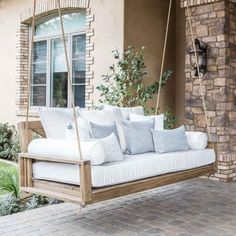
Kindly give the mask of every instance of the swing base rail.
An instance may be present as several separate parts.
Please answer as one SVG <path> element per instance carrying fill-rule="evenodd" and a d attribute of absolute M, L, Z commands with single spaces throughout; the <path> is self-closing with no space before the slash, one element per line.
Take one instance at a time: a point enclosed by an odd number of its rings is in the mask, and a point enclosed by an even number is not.
<path fill-rule="evenodd" d="M 126 183 L 105 187 L 97 188 L 93 188 L 91 182 L 91 166 L 89 161 L 77 163 L 80 171 L 80 177 L 86 181 L 81 181 L 80 186 L 55 182 L 51 181 L 34 179 L 32 175 L 32 165 L 34 160 L 42 160 L 42 157 L 37 158 L 36 156 L 31 156 L 27 154 L 21 154 L 20 156 L 21 190 L 28 193 L 38 194 L 53 198 L 60 200 L 78 203 L 84 206 L 95 203 L 144 191 L 172 184 L 206 175 L 211 175 L 215 173 L 215 164 L 192 169 L 188 170 L 165 174 Z M 43 158 L 44 161 L 55 162 L 50 160 L 49 158 Z M 62 163 L 68 163 L 66 160 Z M 70 160 L 69 164 L 71 164 Z"/>

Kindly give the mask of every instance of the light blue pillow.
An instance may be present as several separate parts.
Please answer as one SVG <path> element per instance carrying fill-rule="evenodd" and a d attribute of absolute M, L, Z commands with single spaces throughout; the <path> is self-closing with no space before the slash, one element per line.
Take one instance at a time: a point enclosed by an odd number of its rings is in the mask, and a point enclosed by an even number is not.
<path fill-rule="evenodd" d="M 150 152 L 154 152 L 154 147 L 151 129 L 155 128 L 154 127 L 155 121 L 156 120 L 152 119 L 151 120 L 143 121 L 124 121 L 123 124 L 123 128 L 125 136 L 126 141 L 127 151 L 130 154 L 135 155 L 133 154 L 138 154 Z"/>
<path fill-rule="evenodd" d="M 119 137 L 117 129 L 116 123 L 114 122 L 110 124 L 104 125 L 96 124 L 92 122 L 90 122 L 90 126 L 92 133 L 92 137 L 96 139 L 100 139 L 105 138 L 114 133 L 118 141 L 119 141 Z"/>
<path fill-rule="evenodd" d="M 161 153 L 175 152 L 180 151 L 184 151 L 189 150 L 189 148 L 186 135 L 184 126 L 178 127 L 180 128 L 169 130 L 154 130 L 152 129 L 153 138 L 155 149 L 156 152 Z"/>

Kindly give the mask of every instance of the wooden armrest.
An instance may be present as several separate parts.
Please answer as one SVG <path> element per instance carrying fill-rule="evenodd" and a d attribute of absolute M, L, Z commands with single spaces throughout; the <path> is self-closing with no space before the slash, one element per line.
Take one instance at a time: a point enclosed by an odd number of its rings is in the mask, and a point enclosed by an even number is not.
<path fill-rule="evenodd" d="M 88 164 L 89 164 L 90 166 L 91 162 L 90 160 L 78 160 L 80 159 L 76 160 L 67 159 L 52 157 L 54 158 L 45 156 L 34 155 L 27 153 L 20 153 L 19 156 L 19 158 L 23 158 L 28 159 L 42 161 L 58 163 L 71 164 L 77 165 Z"/>

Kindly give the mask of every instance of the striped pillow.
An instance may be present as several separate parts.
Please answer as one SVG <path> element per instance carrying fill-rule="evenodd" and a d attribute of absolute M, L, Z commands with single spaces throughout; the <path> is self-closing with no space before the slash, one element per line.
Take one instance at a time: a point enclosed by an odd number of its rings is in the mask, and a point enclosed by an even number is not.
<path fill-rule="evenodd" d="M 184 126 L 178 127 L 180 128 L 169 130 L 159 130 L 159 131 L 152 129 L 152 132 L 155 150 L 158 153 L 166 153 L 171 152 L 184 151 L 189 150 L 189 148 L 186 135 Z"/>

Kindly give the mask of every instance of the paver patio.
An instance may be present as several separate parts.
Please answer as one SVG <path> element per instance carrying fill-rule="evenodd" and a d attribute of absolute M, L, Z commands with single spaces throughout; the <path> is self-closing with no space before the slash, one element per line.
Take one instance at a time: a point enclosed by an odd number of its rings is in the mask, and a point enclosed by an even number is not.
<path fill-rule="evenodd" d="M 33 210 L 13 215 L 0 218 L 0 235 L 48 235 L 98 235 L 165 235 L 172 236 L 176 235 L 181 236 L 194 235 L 231 236 L 236 235 L 236 183 L 225 184 L 201 179 L 194 180 L 161 188 L 146 192 L 101 203 L 85 208 L 79 213 L 75 210 L 79 208 L 75 204 L 65 203 Z"/>

